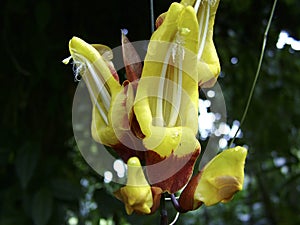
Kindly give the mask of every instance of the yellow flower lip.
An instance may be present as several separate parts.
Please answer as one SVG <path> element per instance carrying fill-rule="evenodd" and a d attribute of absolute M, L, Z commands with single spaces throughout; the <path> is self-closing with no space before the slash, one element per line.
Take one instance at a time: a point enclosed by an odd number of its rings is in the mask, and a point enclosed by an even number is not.
<path fill-rule="evenodd" d="M 225 150 L 216 156 L 196 175 L 192 178 L 186 187 L 183 191 L 180 197 L 179 202 L 182 208 L 187 211 L 196 209 L 204 203 L 206 206 L 210 206 L 216 204 L 220 202 L 225 203 L 231 200 L 236 192 L 242 190 L 243 186 L 244 178 L 244 166 L 247 154 L 247 150 L 243 147 L 237 146 L 237 147 Z"/>
<path fill-rule="evenodd" d="M 132 214 L 134 211 L 138 213 L 147 214 L 151 214 L 151 209 L 153 205 L 153 197 L 151 188 L 146 179 L 143 172 L 139 159 L 136 157 L 132 157 L 127 161 L 128 169 L 128 177 L 126 186 L 123 187 L 113 194 L 120 200 L 124 202 L 127 214 Z"/>

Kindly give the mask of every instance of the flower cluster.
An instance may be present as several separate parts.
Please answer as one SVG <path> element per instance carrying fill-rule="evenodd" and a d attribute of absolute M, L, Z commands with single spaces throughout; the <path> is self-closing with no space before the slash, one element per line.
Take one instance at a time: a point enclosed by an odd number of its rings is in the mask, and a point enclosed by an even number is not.
<path fill-rule="evenodd" d="M 208 206 L 221 202 L 227 202 L 233 197 L 234 193 L 242 189 L 244 177 L 244 164 L 247 152 L 245 148 L 239 147 L 226 150 L 219 154 L 213 159 L 196 175 L 192 176 L 195 163 L 201 151 L 200 144 L 196 138 L 198 127 L 198 88 L 213 86 L 220 71 L 219 61 L 213 41 L 213 28 L 215 16 L 219 1 L 207 0 L 183 0 L 179 3 L 172 3 L 168 11 L 159 16 L 156 22 L 156 30 L 151 36 L 143 66 L 139 56 L 127 37 L 122 32 L 122 48 L 127 80 L 121 84 L 116 70 L 112 62 L 113 54 L 109 47 L 97 44 L 89 44 L 77 37 L 73 37 L 69 43 L 71 57 L 63 61 L 67 64 L 72 57 L 76 76 L 80 74 L 88 88 L 93 105 L 93 111 L 91 129 L 94 140 L 113 149 L 127 165 L 127 184 L 116 192 L 115 196 L 124 202 L 127 214 L 135 212 L 143 214 L 153 213 L 159 206 L 161 194 L 166 192 L 172 194 L 183 189 L 178 203 L 181 211 L 187 211 L 197 209 L 203 203 Z"/>

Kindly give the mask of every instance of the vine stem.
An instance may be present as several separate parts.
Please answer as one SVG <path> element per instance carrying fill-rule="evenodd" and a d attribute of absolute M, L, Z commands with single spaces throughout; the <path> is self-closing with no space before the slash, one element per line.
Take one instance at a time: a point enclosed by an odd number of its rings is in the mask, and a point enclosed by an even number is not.
<path fill-rule="evenodd" d="M 250 104 L 253 96 L 256 84 L 261 70 L 261 67 L 264 56 L 266 45 L 268 34 L 271 24 L 274 14 L 277 3 L 277 0 L 274 0 L 272 8 L 268 22 L 267 26 L 264 33 L 262 47 L 259 61 L 255 76 L 249 95 L 246 106 L 243 113 L 240 123 L 240 125 L 235 134 L 229 145 L 231 147 L 236 138 L 244 122 L 249 109 Z"/>

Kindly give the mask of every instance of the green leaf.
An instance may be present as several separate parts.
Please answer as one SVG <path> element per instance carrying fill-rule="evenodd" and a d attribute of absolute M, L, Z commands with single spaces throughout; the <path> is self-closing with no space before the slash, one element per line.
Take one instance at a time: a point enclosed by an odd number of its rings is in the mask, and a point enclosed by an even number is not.
<path fill-rule="evenodd" d="M 24 190 L 27 186 L 33 174 L 36 167 L 39 156 L 39 152 L 37 147 L 38 146 L 34 145 L 27 144 L 17 152 L 16 157 L 15 166 L 16 172 L 19 178 L 21 185 L 21 186 Z"/>
<path fill-rule="evenodd" d="M 34 222 L 35 225 L 46 225 L 49 220 L 52 213 L 52 211 L 53 199 L 51 194 L 48 190 L 44 189 L 41 189 L 40 191 L 35 194 L 33 199 L 32 206 L 32 218 Z"/>

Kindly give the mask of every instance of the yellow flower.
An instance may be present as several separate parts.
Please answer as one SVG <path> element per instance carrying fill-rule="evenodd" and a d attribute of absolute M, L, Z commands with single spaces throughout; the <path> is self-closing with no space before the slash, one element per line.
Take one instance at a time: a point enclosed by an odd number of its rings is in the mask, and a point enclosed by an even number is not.
<path fill-rule="evenodd" d="M 139 159 L 137 157 L 133 157 L 128 160 L 127 164 L 128 168 L 127 182 L 126 186 L 122 187 L 118 191 L 114 193 L 117 198 L 123 202 L 124 202 L 126 211 L 130 216 L 134 211 L 138 213 L 145 214 L 151 214 L 151 209 L 153 205 L 153 198 L 151 188 L 148 183 L 144 175 Z"/>
<path fill-rule="evenodd" d="M 198 59 L 197 66 L 198 78 L 199 86 L 204 87 L 212 87 L 215 83 L 219 74 L 221 69 L 219 60 L 213 40 L 213 29 L 215 18 L 216 13 L 220 0 L 182 0 L 180 3 L 185 6 L 193 6 L 196 14 L 197 14 L 197 18 L 199 34 L 198 37 L 199 46 L 197 51 Z M 169 12 L 167 12 L 162 14 L 157 18 L 156 23 L 156 27 L 160 27 L 163 23 L 166 17 Z"/>
<path fill-rule="evenodd" d="M 113 76 L 108 66 L 109 60 L 105 61 L 105 56 L 112 54 L 110 49 L 107 47 L 102 47 L 107 49 L 106 50 L 103 55 L 93 46 L 87 43 L 81 39 L 73 36 L 69 43 L 69 49 L 75 65 L 78 71 L 83 78 L 88 88 L 94 107 L 93 114 L 92 133 L 95 140 L 110 145 L 117 143 L 118 141 L 113 129 L 112 129 L 109 112 L 112 104 L 115 100 L 116 96 L 121 92 L 122 88 L 118 81 Z M 106 51 L 108 54 L 104 55 Z M 96 46 L 100 48 L 100 45 Z"/>
<path fill-rule="evenodd" d="M 92 45 L 74 36 L 69 43 L 70 57 L 62 62 L 67 63 L 72 57 L 76 76 L 81 75 L 89 91 L 93 106 L 91 130 L 93 138 L 99 142 L 114 149 L 121 158 L 126 162 L 128 167 L 127 184 L 114 193 L 117 198 L 124 202 L 127 214 L 137 213 L 148 214 L 155 212 L 159 205 L 162 192 L 175 193 L 186 185 L 179 199 L 179 210 L 183 212 L 196 209 L 203 203 L 207 206 L 231 200 L 234 194 L 242 189 L 244 178 L 244 165 L 247 153 L 246 148 L 238 147 L 223 151 L 209 162 L 198 174 L 191 178 L 195 163 L 200 153 L 200 144 L 195 137 L 198 131 L 198 87 L 208 87 L 214 85 L 220 72 L 220 65 L 217 53 L 213 42 L 213 27 L 219 0 L 183 0 L 179 3 L 173 3 L 167 12 L 161 15 L 156 22 L 158 28 L 151 36 L 143 68 L 136 50 L 122 32 L 122 48 L 127 80 L 121 85 L 116 71 L 112 62 L 113 54 L 111 49 L 106 46 L 97 44 Z M 145 164 L 146 179 L 140 160 Z"/>
<path fill-rule="evenodd" d="M 98 44 L 91 45 L 77 37 L 73 37 L 69 43 L 69 49 L 72 56 L 62 62 L 67 63 L 72 57 L 75 68 L 75 75 L 81 75 L 89 91 L 91 100 L 93 104 L 91 131 L 94 140 L 105 145 L 113 148 L 120 156 L 123 160 L 127 161 L 129 157 L 136 155 L 141 155 L 144 153 L 131 150 L 138 148 L 143 151 L 142 143 L 137 140 L 135 143 L 131 143 L 133 139 L 128 120 L 128 110 L 133 102 L 136 85 L 125 81 L 123 86 L 119 82 L 119 78 L 112 62 L 113 54 L 111 49 L 106 46 Z"/>
<path fill-rule="evenodd" d="M 247 153 L 246 149 L 240 146 L 233 148 L 225 150 L 212 159 L 197 175 L 193 177 L 184 190 L 181 195 L 179 201 L 181 207 L 186 210 L 192 210 L 198 208 L 203 202 L 206 206 L 210 206 L 220 202 L 225 203 L 231 200 L 234 194 L 238 191 L 242 190 L 244 179 L 244 166 Z"/>
<path fill-rule="evenodd" d="M 204 87 L 210 87 L 214 85 L 220 72 L 220 64 L 213 40 L 213 29 L 216 12 L 219 4 L 219 0 L 182 0 L 180 4 L 186 5 L 190 5 L 194 6 L 194 10 L 196 11 L 199 25 L 199 38 L 198 61 L 198 66 L 197 64 L 199 86 Z"/>
<path fill-rule="evenodd" d="M 160 187 L 165 191 L 174 193 L 185 185 L 191 176 L 194 163 L 200 152 L 200 145 L 195 136 L 197 132 L 198 128 L 197 118 L 198 114 L 198 91 L 197 62 L 198 40 L 199 30 L 195 10 L 190 6 L 186 7 L 178 3 L 173 3 L 170 7 L 163 23 L 152 35 L 148 48 L 141 77 L 137 91 L 133 108 L 136 121 L 132 121 L 132 127 L 139 127 L 143 140 L 143 144 L 148 151 L 146 153 L 146 165 L 155 165 L 147 167 L 147 173 L 150 183 Z"/>

